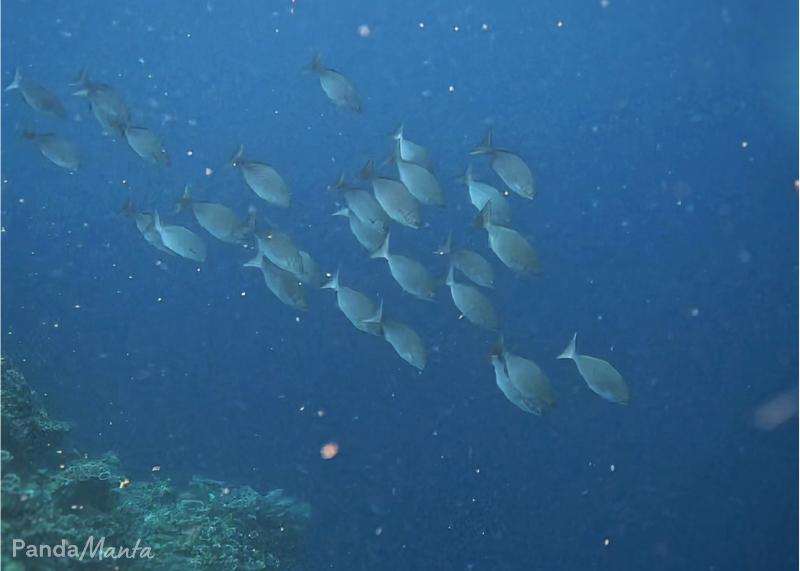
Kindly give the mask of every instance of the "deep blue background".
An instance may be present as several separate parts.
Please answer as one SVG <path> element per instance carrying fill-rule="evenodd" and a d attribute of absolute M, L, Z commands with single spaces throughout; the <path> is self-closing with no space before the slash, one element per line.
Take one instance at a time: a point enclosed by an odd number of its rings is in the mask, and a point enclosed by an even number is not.
<path fill-rule="evenodd" d="M 75 445 L 93 452 L 115 449 L 135 479 L 149 478 L 153 463 L 178 482 L 196 473 L 264 489 L 282 487 L 313 504 L 314 517 L 307 547 L 310 569 L 795 569 L 797 565 L 797 418 L 769 432 L 753 429 L 753 410 L 797 384 L 797 4 L 792 2 L 571 2 L 298 2 L 293 16 L 288 1 L 103 3 L 50 1 L 2 3 L 2 85 L 10 83 L 16 65 L 63 97 L 71 118 L 62 122 L 34 114 L 16 93 L 6 93 L 2 104 L 3 350 L 21 363 L 55 415 L 75 422 Z M 443 275 L 445 263 L 429 254 L 451 228 L 459 241 L 490 255 L 457 176 L 468 166 L 468 151 L 493 124 L 497 145 L 520 152 L 536 173 L 540 194 L 532 204 L 512 196 L 516 227 L 534 240 L 547 274 L 536 280 L 516 278 L 494 261 L 500 282 L 493 293 L 511 349 L 537 360 L 552 376 L 560 401 L 555 413 L 542 419 L 524 415 L 502 398 L 484 355 L 493 338 L 459 320 L 444 288 L 436 305 L 403 296 L 381 261 L 368 260 L 340 218 L 330 218 L 338 197 L 324 191 L 343 168 L 353 174 L 367 158 L 383 159 L 390 148 L 388 134 L 404 120 L 408 137 L 430 148 L 449 197 L 446 211 L 424 210 L 430 229 L 393 231 L 393 250 L 414 255 Z M 241 267 L 249 252 L 214 241 L 201 272 L 189 261 L 158 255 L 115 210 L 130 195 L 140 207 L 168 212 L 186 182 L 198 197 L 223 201 L 243 214 L 251 203 L 289 232 L 330 271 L 341 263 L 344 283 L 386 301 L 386 314 L 413 324 L 429 344 L 430 363 L 422 376 L 397 358 L 387 344 L 358 332 L 337 312 L 332 292 L 310 292 L 310 312 L 299 316 L 269 296 L 258 273 Z M 68 84 L 81 66 L 122 92 L 137 122 L 158 132 L 174 159 L 170 170 L 145 165 L 126 145 L 103 136 L 84 100 L 70 96 Z M 587 389 L 571 363 L 553 359 L 578 329 L 580 350 L 611 359 L 631 384 L 632 402 L 626 409 L 603 402 Z M 281 213 L 258 199 L 224 163 L 238 143 L 285 174 L 296 195 L 293 209 Z M 300 71 L 315 51 L 355 81 L 365 102 L 362 116 L 339 111 L 324 97 L 315 78 Z M 80 144 L 84 164 L 74 176 L 50 164 L 16 133 L 24 126 L 59 132 Z M 324 463 L 318 449 L 328 439 L 340 442 L 340 456 Z M 482 178 L 496 181 L 485 160 L 472 159 Z M 371 27 L 368 39 L 356 34 L 361 23 Z"/>

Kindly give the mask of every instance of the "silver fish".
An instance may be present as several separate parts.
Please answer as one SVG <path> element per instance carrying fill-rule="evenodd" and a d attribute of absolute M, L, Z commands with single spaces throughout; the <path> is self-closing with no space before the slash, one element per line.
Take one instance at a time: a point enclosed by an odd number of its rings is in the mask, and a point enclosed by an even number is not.
<path fill-rule="evenodd" d="M 155 228 L 155 219 L 153 214 L 137 211 L 133 204 L 132 200 L 129 198 L 120 210 L 122 214 L 133 219 L 138 230 L 148 244 L 163 252 L 172 255 L 176 255 L 172 251 L 165 247 L 158 232 Z"/>
<path fill-rule="evenodd" d="M 401 181 L 412 195 L 422 204 L 441 207 L 445 206 L 445 197 L 444 192 L 434 175 L 427 169 L 421 165 L 403 160 L 400 155 L 398 142 L 398 148 L 396 148 L 393 158 L 397 166 L 398 174 Z"/>
<path fill-rule="evenodd" d="M 473 286 L 456 282 L 454 278 L 454 267 L 451 262 L 446 280 L 446 284 L 450 287 L 452 300 L 464 317 L 472 323 L 492 331 L 498 330 L 499 324 L 499 319 L 492 303 L 479 289 Z"/>
<path fill-rule="evenodd" d="M 348 218 L 350 230 L 359 242 L 367 251 L 371 253 L 375 251 L 380 247 L 384 240 L 386 235 L 385 231 L 382 232 L 371 225 L 362 221 L 353 211 L 346 207 L 333 213 L 334 216 L 343 216 Z"/>
<path fill-rule="evenodd" d="M 81 70 L 78 78 L 71 85 L 78 88 L 72 95 L 87 97 L 94 116 L 106 132 L 122 138 L 126 127 L 130 124 L 130 111 L 118 93 L 113 88 L 106 84 L 92 81 L 85 70 Z"/>
<path fill-rule="evenodd" d="M 166 166 L 170 166 L 170 159 L 159 138 L 151 130 L 141 127 L 128 126 L 124 128 L 124 135 L 127 142 L 131 149 L 138 155 L 147 162 L 154 164 L 162 164 Z"/>
<path fill-rule="evenodd" d="M 315 54 L 310 64 L 306 65 L 306 69 L 316 74 L 319 78 L 320 84 L 327 97 L 338 107 L 347 108 L 360 113 L 362 110 L 361 102 L 356 89 L 352 81 L 339 72 L 330 68 L 324 67 L 319 54 Z"/>
<path fill-rule="evenodd" d="M 255 210 L 251 211 L 247 222 L 243 223 L 232 209 L 228 207 L 218 203 L 193 200 L 188 184 L 181 198 L 176 207 L 176 211 L 180 212 L 186 209 L 191 209 L 199 225 L 216 238 L 224 242 L 235 244 L 245 243 L 247 237 L 253 235 L 255 224 Z"/>
<path fill-rule="evenodd" d="M 371 182 L 376 200 L 391 219 L 398 223 L 411 228 L 417 229 L 423 226 L 418 203 L 403 183 L 399 181 L 374 175 L 373 161 L 369 160 L 362 170 L 361 177 Z"/>
<path fill-rule="evenodd" d="M 514 229 L 496 224 L 491 221 L 491 203 L 487 203 L 480 215 L 480 223 L 487 232 L 490 248 L 505 265 L 517 273 L 528 275 L 539 275 L 541 271 L 538 255 L 528 241 L 518 232 Z"/>
<path fill-rule="evenodd" d="M 287 184 L 280 174 L 272 167 L 264 163 L 242 159 L 244 148 L 241 144 L 230 160 L 229 164 L 240 169 L 247 185 L 262 199 L 276 206 L 286 208 L 291 205 L 291 192 Z"/>
<path fill-rule="evenodd" d="M 532 172 L 525 162 L 517 155 L 509 151 L 494 148 L 492 141 L 492 133 L 490 129 L 481 143 L 471 151 L 471 155 L 487 155 L 491 157 L 491 166 L 496 173 L 511 190 L 524 198 L 533 199 L 536 191 Z"/>
<path fill-rule="evenodd" d="M 576 341 L 577 333 L 575 333 L 568 346 L 557 358 L 562 359 L 570 359 L 574 361 L 579 372 L 591 390 L 608 401 L 624 405 L 629 403 L 630 396 L 628 387 L 622 376 L 611 364 L 604 360 L 590 356 L 578 354 L 576 348 Z"/>
<path fill-rule="evenodd" d="M 272 227 L 268 231 L 256 234 L 257 248 L 270 262 L 279 268 L 295 276 L 303 275 L 303 257 L 298 247 L 296 246 L 288 235 Z"/>
<path fill-rule="evenodd" d="M 389 253 L 389 244 L 390 236 L 388 233 L 380 248 L 370 255 L 371 258 L 382 258 L 387 260 L 391 275 L 404 291 L 420 299 L 431 301 L 435 296 L 435 281 L 425 267 L 413 259 L 400 255 Z"/>
<path fill-rule="evenodd" d="M 256 267 L 260 269 L 265 282 L 269 290 L 283 303 L 296 309 L 304 311 L 307 310 L 307 304 L 304 289 L 295 276 L 277 267 L 271 263 L 259 252 L 254 258 L 244 264 L 245 267 Z"/>
<path fill-rule="evenodd" d="M 425 148 L 405 138 L 404 133 L 404 124 L 401 124 L 397 130 L 393 133 L 393 139 L 399 142 L 399 153 L 401 158 L 406 161 L 418 164 L 430 170 L 432 165 L 429 153 Z"/>
<path fill-rule="evenodd" d="M 375 315 L 378 309 L 378 305 L 365 295 L 357 291 L 340 284 L 340 272 L 338 268 L 333 277 L 321 287 L 325 289 L 332 289 L 336 292 L 337 298 L 337 305 L 340 310 L 355 327 L 360 330 L 376 336 L 382 335 L 382 331 L 380 323 L 373 323 L 364 321 Z"/>
<path fill-rule="evenodd" d="M 366 320 L 367 323 L 375 323 L 380 325 L 382 330 L 384 339 L 392 346 L 397 354 L 408 363 L 421 371 L 425 368 L 427 360 L 427 355 L 423 342 L 417 333 L 412 329 L 406 325 L 399 322 L 383 319 L 383 302 L 382 300 L 376 314 Z"/>
<path fill-rule="evenodd" d="M 42 155 L 58 166 L 73 171 L 77 171 L 80 165 L 80 160 L 78 148 L 75 144 L 57 135 L 50 133 L 39 134 L 27 129 L 23 131 L 22 136 L 36 145 Z"/>
<path fill-rule="evenodd" d="M 207 253 L 205 244 L 202 239 L 190 230 L 184 227 L 176 225 L 166 225 L 161 222 L 158 211 L 154 211 L 154 225 L 156 230 L 159 234 L 162 242 L 165 247 L 181 257 L 201 262 L 205 261 Z"/>
<path fill-rule="evenodd" d="M 468 188 L 468 193 L 472 204 L 480 212 L 489 201 L 492 206 L 491 211 L 493 223 L 507 226 L 511 224 L 511 209 L 508 201 L 504 195 L 494 187 L 486 183 L 480 182 L 474 179 L 471 164 L 464 175 L 463 179 Z"/>
<path fill-rule="evenodd" d="M 16 68 L 14 77 L 12 83 L 7 86 L 4 91 L 8 92 L 12 90 L 18 89 L 25 102 L 34 110 L 60 118 L 65 117 L 66 113 L 62 103 L 56 95 L 37 83 L 22 77 L 20 68 Z"/>
<path fill-rule="evenodd" d="M 449 233 L 446 243 L 433 253 L 444 256 L 448 254 L 455 267 L 474 283 L 485 288 L 493 288 L 495 279 L 494 271 L 490 263 L 480 254 L 471 250 L 460 248 L 454 248 L 452 241 L 452 233 Z"/>
<path fill-rule="evenodd" d="M 345 181 L 345 177 L 342 172 L 336 184 L 328 188 L 331 190 L 340 191 L 344 197 L 346 203 L 349 210 L 353 212 L 361 221 L 373 227 L 384 236 L 389 227 L 389 218 L 387 214 L 373 196 L 367 191 L 350 187 Z"/>
<path fill-rule="evenodd" d="M 518 392 L 522 404 L 527 412 L 539 416 L 553 409 L 557 402 L 550 380 L 537 364 L 531 360 L 521 357 L 510 352 L 505 347 L 501 337 L 492 353 L 498 355 L 504 364 L 506 372 L 511 383 Z"/>

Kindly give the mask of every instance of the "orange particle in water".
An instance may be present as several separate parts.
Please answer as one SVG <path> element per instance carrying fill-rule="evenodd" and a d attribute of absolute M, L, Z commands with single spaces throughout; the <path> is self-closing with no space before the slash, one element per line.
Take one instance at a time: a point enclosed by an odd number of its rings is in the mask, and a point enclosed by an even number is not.
<path fill-rule="evenodd" d="M 338 444 L 335 442 L 329 442 L 321 447 L 320 452 L 320 456 L 325 460 L 329 460 L 333 458 L 338 454 L 339 448 Z"/>

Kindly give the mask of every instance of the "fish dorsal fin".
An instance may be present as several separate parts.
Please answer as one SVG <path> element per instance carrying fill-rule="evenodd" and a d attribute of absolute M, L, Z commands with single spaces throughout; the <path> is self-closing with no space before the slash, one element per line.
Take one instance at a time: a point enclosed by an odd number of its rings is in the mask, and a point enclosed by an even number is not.
<path fill-rule="evenodd" d="M 183 193 L 181 197 L 178 201 L 175 206 L 175 212 L 180 213 L 186 209 L 191 207 L 192 203 L 191 191 L 190 190 L 190 185 L 185 185 Z"/>
<path fill-rule="evenodd" d="M 438 249 L 433 253 L 441 256 L 448 255 L 452 253 L 452 231 L 449 231 L 446 240 Z"/>
<path fill-rule="evenodd" d="M 556 359 L 575 359 L 577 355 L 576 348 L 576 344 L 577 332 L 575 332 L 569 344 Z"/>
<path fill-rule="evenodd" d="M 486 203 L 479 213 L 475 220 L 475 224 L 483 228 L 487 228 L 492 225 L 491 216 L 492 206 L 490 201 L 487 201 Z"/>
<path fill-rule="evenodd" d="M 9 91 L 20 88 L 22 84 L 22 80 L 21 71 L 18 66 L 15 70 L 15 74 L 13 79 L 11 83 L 3 91 Z"/>
<path fill-rule="evenodd" d="M 404 123 L 401 123 L 397 129 L 396 129 L 392 135 L 393 140 L 402 141 L 404 138 Z"/>
<path fill-rule="evenodd" d="M 333 216 L 341 216 L 348 217 L 349 219 L 350 214 L 350 210 L 346 206 L 337 210 L 330 215 Z"/>
<path fill-rule="evenodd" d="M 360 178 L 369 181 L 373 180 L 375 178 L 374 167 L 374 162 L 370 158 L 366 163 L 360 172 Z"/>
<path fill-rule="evenodd" d="M 448 269 L 448 271 L 447 276 L 445 280 L 445 284 L 448 286 L 452 286 L 455 284 L 454 275 L 454 265 L 451 259 Z"/>

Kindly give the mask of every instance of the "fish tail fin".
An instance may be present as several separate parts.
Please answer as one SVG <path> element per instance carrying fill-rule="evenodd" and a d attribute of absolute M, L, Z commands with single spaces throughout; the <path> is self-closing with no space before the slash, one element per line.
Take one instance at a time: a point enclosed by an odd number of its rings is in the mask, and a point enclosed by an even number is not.
<path fill-rule="evenodd" d="M 489 129 L 480 143 L 474 148 L 470 152 L 471 155 L 493 154 L 495 151 L 492 141 L 492 131 L 493 130 Z"/>
<path fill-rule="evenodd" d="M 347 183 L 346 179 L 346 175 L 343 170 L 339 175 L 336 182 L 332 185 L 328 185 L 327 190 L 330 191 L 335 191 L 346 190 L 350 188 Z"/>
<path fill-rule="evenodd" d="M 333 216 L 340 216 L 349 217 L 350 213 L 350 209 L 346 207 L 342 207 L 331 214 Z"/>
<path fill-rule="evenodd" d="M 383 307 L 384 303 L 382 297 L 379 306 L 375 314 L 366 319 L 362 320 L 363 323 L 374 323 L 381 324 L 383 320 Z"/>
<path fill-rule="evenodd" d="M 256 217 L 257 211 L 254 205 L 250 205 L 248 208 L 248 216 L 246 224 L 249 234 L 254 234 L 256 230 Z"/>
<path fill-rule="evenodd" d="M 88 73 L 85 67 L 81 67 L 77 75 L 74 80 L 69 83 L 69 86 L 76 87 L 86 87 L 90 82 L 89 78 Z"/>
<path fill-rule="evenodd" d="M 183 193 L 181 197 L 178 201 L 175 206 L 175 212 L 179 213 L 191 207 L 192 203 L 192 199 L 190 189 L 190 185 L 186 184 Z"/>
<path fill-rule="evenodd" d="M 261 268 L 262 266 L 263 255 L 261 251 L 258 251 L 256 255 L 251 259 L 247 261 L 243 264 L 243 267 L 252 267 Z"/>
<path fill-rule="evenodd" d="M 571 340 L 568 345 L 556 359 L 573 359 L 577 356 L 576 347 L 576 342 L 577 332 L 575 332 Z"/>
<path fill-rule="evenodd" d="M 397 129 L 393 132 L 392 137 L 394 140 L 401 141 L 403 138 L 404 127 L 404 123 L 401 123 Z"/>
<path fill-rule="evenodd" d="M 450 286 L 451 286 L 455 283 L 454 278 L 454 265 L 452 261 L 452 259 L 449 264 L 447 276 L 445 279 L 445 285 Z"/>
<path fill-rule="evenodd" d="M 321 72 L 324 68 L 322 62 L 321 56 L 318 52 L 313 55 L 312 59 L 309 63 L 305 65 L 303 69 L 310 72 L 317 73 Z"/>
<path fill-rule="evenodd" d="M 243 144 L 239 144 L 236 150 L 226 164 L 228 166 L 237 167 L 240 163 L 244 152 L 244 148 Z"/>
<path fill-rule="evenodd" d="M 320 286 L 323 289 L 332 289 L 338 292 L 339 288 L 339 284 L 340 270 L 341 266 L 338 266 L 336 271 L 332 277 L 327 281 Z"/>
<path fill-rule="evenodd" d="M 454 182 L 468 186 L 475 181 L 473 174 L 472 166 L 470 163 L 463 174 L 455 177 Z"/>
<path fill-rule="evenodd" d="M 157 210 L 154 210 L 153 217 L 154 217 L 154 221 L 153 223 L 156 230 L 160 233 L 162 229 L 162 226 L 159 214 Z"/>
<path fill-rule="evenodd" d="M 21 88 L 22 79 L 21 72 L 19 66 L 15 70 L 15 74 L 13 79 L 11 83 L 3 91 L 8 91 Z"/>
<path fill-rule="evenodd" d="M 491 202 L 487 201 L 483 208 L 480 211 L 478 215 L 475 220 L 475 225 L 482 228 L 486 228 L 491 222 Z"/>
<path fill-rule="evenodd" d="M 383 258 L 388 260 L 389 256 L 390 233 L 387 232 L 383 242 L 379 248 L 374 252 L 370 254 L 370 258 Z"/>
<path fill-rule="evenodd" d="M 130 217 L 136 214 L 136 210 L 132 198 L 127 198 L 123 205 L 119 208 L 118 213 L 123 215 L 127 217 Z"/>
<path fill-rule="evenodd" d="M 452 248 L 452 231 L 449 231 L 447 237 L 445 241 L 438 249 L 433 252 L 434 254 L 442 256 L 451 254 Z"/>
<path fill-rule="evenodd" d="M 374 177 L 374 162 L 370 158 L 366 163 L 360 172 L 359 176 L 364 180 L 372 180 Z"/>

